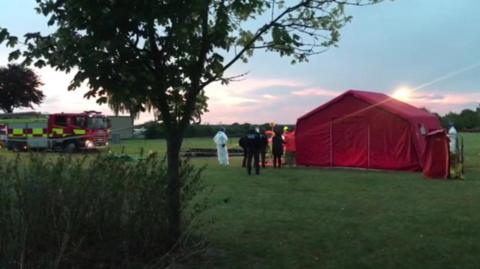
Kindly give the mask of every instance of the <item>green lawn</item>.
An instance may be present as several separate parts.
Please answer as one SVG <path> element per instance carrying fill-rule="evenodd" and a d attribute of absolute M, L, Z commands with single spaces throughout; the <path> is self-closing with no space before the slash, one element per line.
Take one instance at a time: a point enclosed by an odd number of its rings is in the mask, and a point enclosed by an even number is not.
<path fill-rule="evenodd" d="M 131 154 L 139 154 L 141 148 L 143 148 L 145 152 L 151 151 L 162 152 L 166 152 L 166 145 L 165 140 L 127 140 L 119 144 L 112 144 L 110 148 L 115 152 L 121 152 L 122 150 L 126 153 Z M 213 143 L 213 139 L 209 138 L 188 138 L 184 140 L 182 149 L 195 148 L 215 148 L 215 144 Z M 231 138 L 228 144 L 228 148 L 239 148 L 238 143 L 238 138 Z"/>
<path fill-rule="evenodd" d="M 213 206 L 207 215 L 215 221 L 205 234 L 212 247 L 208 257 L 191 267 L 196 268 L 398 268 L 480 268 L 480 134 L 465 134 L 466 153 L 466 181 L 427 180 L 419 173 L 382 172 L 370 171 L 300 168 L 276 170 L 270 169 L 263 170 L 261 176 L 248 176 L 239 164 L 240 158 L 232 158 L 232 167 L 225 168 L 218 165 L 215 158 L 194 159 L 194 163 L 207 166 L 204 176 L 206 182 L 215 188 L 210 198 Z M 148 150 L 164 151 L 164 141 L 125 141 L 125 152 L 137 153 L 140 146 Z M 184 147 L 213 147 L 213 142 L 209 139 L 187 139 Z M 123 145 L 113 145 L 112 149 L 118 152 Z"/>
<path fill-rule="evenodd" d="M 303 168 L 276 170 L 268 169 L 260 176 L 247 176 L 244 170 L 238 167 L 238 160 L 234 160 L 233 167 L 222 169 L 212 162 L 205 174 L 208 182 L 216 187 L 212 200 L 216 206 L 212 211 L 216 221 L 209 238 L 220 252 L 207 267 L 230 268 L 480 268 L 480 135 L 465 135 L 467 149 L 467 179 L 463 181 L 449 181 L 427 180 L 417 173 L 375 172 L 350 170 L 308 169 Z"/>
<path fill-rule="evenodd" d="M 232 167 L 224 168 L 217 166 L 215 158 L 193 160 L 199 164 L 208 164 L 204 176 L 208 184 L 215 187 L 211 199 L 213 207 L 209 213 L 214 220 L 214 226 L 209 229 L 207 238 L 212 244 L 212 251 L 209 259 L 193 267 L 198 268 L 480 268 L 480 134 L 465 134 L 467 148 L 466 161 L 467 176 L 465 181 L 450 181 L 428 180 L 418 173 L 409 173 L 297 168 L 277 170 L 265 169 L 260 176 L 248 176 L 239 164 L 240 158 L 232 158 Z M 130 141 L 124 144 L 127 152 L 134 152 L 139 147 L 164 150 L 163 142 L 149 141 Z M 213 147 L 211 139 L 187 139 L 184 147 Z"/>

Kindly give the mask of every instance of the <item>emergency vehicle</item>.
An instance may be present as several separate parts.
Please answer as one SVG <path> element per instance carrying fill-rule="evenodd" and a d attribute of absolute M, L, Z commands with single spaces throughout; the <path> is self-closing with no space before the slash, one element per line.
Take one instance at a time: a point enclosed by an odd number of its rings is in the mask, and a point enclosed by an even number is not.
<path fill-rule="evenodd" d="M 24 151 L 29 149 L 38 150 L 46 150 L 72 152 L 79 150 L 89 150 L 100 149 L 108 147 L 108 142 L 110 138 L 110 122 L 107 117 L 99 112 L 91 111 L 86 111 L 82 113 L 58 113 L 47 115 L 33 119 L 26 119 L 10 117 L 5 119 L 0 118 L 0 141 L 2 141 L 3 146 L 12 151 Z"/>
<path fill-rule="evenodd" d="M 5 126 L 1 124 L 0 125 L 0 149 L 1 149 L 6 146 L 5 145 L 4 142 L 6 138 L 5 131 Z"/>

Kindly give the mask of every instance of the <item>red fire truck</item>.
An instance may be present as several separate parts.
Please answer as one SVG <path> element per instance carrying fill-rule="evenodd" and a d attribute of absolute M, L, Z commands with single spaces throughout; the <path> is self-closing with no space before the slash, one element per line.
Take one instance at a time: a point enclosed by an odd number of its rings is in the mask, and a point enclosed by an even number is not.
<path fill-rule="evenodd" d="M 46 150 L 72 152 L 79 150 L 90 150 L 106 148 L 110 137 L 110 122 L 106 116 L 94 111 L 86 111 L 82 113 L 59 113 L 42 116 L 38 116 L 34 119 L 28 118 L 19 118 L 15 119 L 14 116 L 5 119 L 0 119 L 0 140 L 7 149 L 14 151 L 22 151 L 30 149 L 39 150 Z"/>

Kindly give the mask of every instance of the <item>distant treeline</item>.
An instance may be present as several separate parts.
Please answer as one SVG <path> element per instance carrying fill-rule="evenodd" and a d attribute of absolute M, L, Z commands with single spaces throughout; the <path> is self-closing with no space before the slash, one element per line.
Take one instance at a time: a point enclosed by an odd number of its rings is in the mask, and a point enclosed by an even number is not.
<path fill-rule="evenodd" d="M 213 137 L 221 127 L 225 128 L 228 136 L 233 137 L 240 137 L 246 134 L 249 129 L 255 126 L 257 126 L 264 130 L 271 130 L 270 124 L 266 123 L 264 124 L 254 125 L 246 123 L 242 124 L 236 123 L 231 124 L 216 125 L 202 124 L 195 124 L 190 126 L 186 131 L 185 137 Z M 164 127 L 162 123 L 149 122 L 143 125 L 146 129 L 145 134 L 145 139 L 152 139 L 165 138 L 165 131 Z M 275 128 L 281 129 L 285 126 L 288 126 L 291 131 L 294 127 L 294 125 L 284 125 L 278 124 Z"/>
<path fill-rule="evenodd" d="M 451 112 L 442 117 L 443 116 L 439 116 L 441 120 L 443 128 L 448 128 L 452 123 L 457 130 L 464 131 L 480 131 L 480 106 L 475 110 L 465 109 L 458 114 L 453 112 Z"/>
<path fill-rule="evenodd" d="M 251 127 L 258 126 L 264 130 L 271 130 L 270 124 L 268 123 L 257 125 L 246 123 L 241 124 L 237 123 L 231 124 L 217 124 L 213 125 L 207 124 L 194 124 L 189 127 L 186 132 L 185 137 L 213 137 L 221 127 L 225 128 L 228 136 L 233 137 L 239 137 L 244 135 Z M 459 131 L 480 131 L 480 106 L 475 110 L 465 109 L 460 113 L 451 112 L 443 116 L 436 114 L 440 119 L 443 127 L 448 128 L 452 123 Z M 146 129 L 145 136 L 146 139 L 152 139 L 165 138 L 165 130 L 162 123 L 152 122 L 143 124 Z M 290 130 L 294 130 L 294 125 L 289 125 L 277 124 L 275 128 L 281 129 L 285 126 L 288 126 Z"/>

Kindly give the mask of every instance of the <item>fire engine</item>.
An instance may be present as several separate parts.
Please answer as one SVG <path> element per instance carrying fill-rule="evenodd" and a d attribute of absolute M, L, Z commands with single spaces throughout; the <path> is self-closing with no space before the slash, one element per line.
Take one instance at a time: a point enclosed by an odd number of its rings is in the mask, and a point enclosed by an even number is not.
<path fill-rule="evenodd" d="M 7 119 L 0 119 L 0 144 L 12 151 L 24 151 L 29 149 L 36 150 L 46 150 L 72 152 L 79 150 L 90 150 L 106 148 L 110 137 L 110 122 L 107 117 L 99 112 L 91 111 L 86 111 L 82 113 L 58 113 L 36 117 L 35 119 L 21 118 L 8 117 Z"/>

